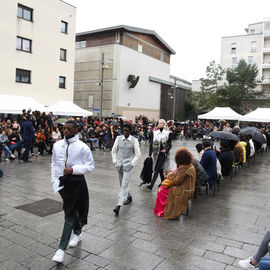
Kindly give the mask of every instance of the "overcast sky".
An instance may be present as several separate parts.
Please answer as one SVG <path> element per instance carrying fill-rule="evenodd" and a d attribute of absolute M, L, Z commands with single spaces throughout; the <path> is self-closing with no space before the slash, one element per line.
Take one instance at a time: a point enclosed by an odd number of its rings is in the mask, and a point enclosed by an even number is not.
<path fill-rule="evenodd" d="M 187 80 L 198 79 L 205 76 L 206 67 L 212 59 L 219 63 L 221 51 L 221 36 L 245 34 L 244 28 L 249 24 L 262 21 L 265 18 L 270 17 L 270 0 L 164 0 L 138 0 L 134 1 L 126 0 L 64 0 L 77 7 L 77 14 L 76 31 L 81 32 L 86 31 L 124 24 L 156 31 L 177 53 L 171 57 L 171 74 Z"/>

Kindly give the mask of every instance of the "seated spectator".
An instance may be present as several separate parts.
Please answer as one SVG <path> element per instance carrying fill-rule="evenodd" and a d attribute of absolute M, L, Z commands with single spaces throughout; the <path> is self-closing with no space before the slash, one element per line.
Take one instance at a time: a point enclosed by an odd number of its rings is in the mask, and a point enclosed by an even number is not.
<path fill-rule="evenodd" d="M 211 148 L 211 142 L 207 140 L 204 140 L 203 143 L 203 148 L 204 152 L 202 156 L 202 158 L 200 162 L 203 168 L 204 168 L 208 175 L 209 179 L 208 178 L 209 187 L 211 190 L 213 186 L 217 179 L 217 159 L 216 154 Z"/>
<path fill-rule="evenodd" d="M 235 158 L 235 163 L 239 163 L 241 166 L 243 163 L 244 157 L 244 153 L 242 145 L 241 146 L 240 142 L 237 142 L 234 147 L 234 150 L 233 150 Z"/>
<path fill-rule="evenodd" d="M 196 176 L 195 169 L 191 162 L 193 158 L 191 153 L 185 148 L 179 148 L 176 153 L 175 157 L 175 161 L 177 166 L 177 170 L 176 173 L 169 173 L 166 179 L 162 183 L 163 188 L 170 188 L 165 209 L 164 216 L 165 219 L 176 219 L 188 208 L 190 198 L 192 198 L 195 186 Z"/>
<path fill-rule="evenodd" d="M 44 153 L 42 152 L 44 152 L 46 140 L 45 132 L 44 128 L 43 130 L 42 128 L 40 132 L 37 132 L 36 141 L 38 148 L 38 155 L 42 155 L 43 157 Z"/>
<path fill-rule="evenodd" d="M 14 128 L 13 131 L 9 132 L 8 138 L 10 143 L 10 149 L 13 155 L 15 150 L 16 150 L 18 154 L 18 158 L 20 161 L 21 157 L 22 143 L 20 143 L 22 140 L 22 138 L 17 128 Z"/>
<path fill-rule="evenodd" d="M 265 270 L 270 269 L 269 266 L 270 266 L 269 259 L 265 258 L 265 261 L 263 257 L 269 252 L 270 238 L 270 231 L 267 231 L 267 232 L 264 237 L 256 254 L 248 259 L 242 260 L 239 261 L 239 266 L 244 269 L 253 269 L 260 267 L 259 269 Z"/>
<path fill-rule="evenodd" d="M 0 136 L 0 144 L 1 144 L 3 149 L 5 152 L 5 160 L 7 161 L 11 161 L 8 158 L 10 154 L 11 159 L 12 158 L 15 158 L 15 155 L 13 155 L 8 146 L 9 141 L 5 131 L 2 131 L 1 135 Z"/>
<path fill-rule="evenodd" d="M 220 144 L 220 152 L 217 152 L 217 156 L 220 162 L 221 166 L 221 170 L 222 176 L 226 176 L 225 177 L 230 175 L 232 169 L 232 165 L 234 161 L 234 154 L 232 150 L 230 149 L 230 145 L 228 141 L 221 141 Z"/>
<path fill-rule="evenodd" d="M 99 144 L 98 139 L 96 136 L 96 134 L 93 127 L 90 127 L 88 131 L 89 133 L 89 140 L 91 141 L 93 148 L 94 149 L 90 149 L 94 151 L 99 148 Z"/>
<path fill-rule="evenodd" d="M 53 130 L 52 134 L 52 138 L 54 142 L 61 140 L 61 134 L 58 127 L 54 127 Z"/>

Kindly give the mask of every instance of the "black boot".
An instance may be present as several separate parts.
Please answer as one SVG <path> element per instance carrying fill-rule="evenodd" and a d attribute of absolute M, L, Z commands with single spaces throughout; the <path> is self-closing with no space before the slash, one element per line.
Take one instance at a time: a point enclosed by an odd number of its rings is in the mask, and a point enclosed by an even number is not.
<path fill-rule="evenodd" d="M 127 205 L 132 202 L 132 197 L 130 194 L 124 203 L 124 205 Z"/>
<path fill-rule="evenodd" d="M 120 207 L 122 206 L 117 205 L 113 210 L 113 211 L 115 214 L 115 216 L 118 216 L 119 215 Z"/>

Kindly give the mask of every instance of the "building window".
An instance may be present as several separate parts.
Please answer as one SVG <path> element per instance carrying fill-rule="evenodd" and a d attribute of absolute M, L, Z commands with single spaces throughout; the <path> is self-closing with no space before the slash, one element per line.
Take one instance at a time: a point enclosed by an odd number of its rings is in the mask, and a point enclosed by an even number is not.
<path fill-rule="evenodd" d="M 20 4 L 18 4 L 17 15 L 20 18 L 22 18 L 29 21 L 32 21 L 33 15 L 33 9 L 30 8 L 22 5 Z"/>
<path fill-rule="evenodd" d="M 16 82 L 25 83 L 26 83 L 30 84 L 31 82 L 31 71 L 22 69 L 16 69 Z"/>
<path fill-rule="evenodd" d="M 255 34 L 255 29 L 250 29 L 250 34 Z"/>
<path fill-rule="evenodd" d="M 82 48 L 86 48 L 86 41 L 78 41 L 80 42 L 76 42 L 76 49 Z"/>
<path fill-rule="evenodd" d="M 232 67 L 236 67 L 237 65 L 237 57 L 233 57 L 232 60 Z"/>
<path fill-rule="evenodd" d="M 252 41 L 251 44 L 251 52 L 256 52 L 257 50 L 257 42 L 256 41 Z"/>
<path fill-rule="evenodd" d="M 60 60 L 62 61 L 66 61 L 66 57 L 67 51 L 66 49 L 62 49 L 61 47 L 60 52 Z"/>
<path fill-rule="evenodd" d="M 236 43 L 232 43 L 231 46 L 231 54 L 236 54 Z"/>
<path fill-rule="evenodd" d="M 67 34 L 68 23 L 64 21 L 61 21 L 61 32 Z"/>
<path fill-rule="evenodd" d="M 253 64 L 253 56 L 249 56 L 248 59 L 248 64 L 251 65 Z"/>
<path fill-rule="evenodd" d="M 140 44 L 138 44 L 138 50 L 139 52 L 143 52 L 143 46 Z"/>
<path fill-rule="evenodd" d="M 59 88 L 66 88 L 66 77 L 60 76 L 59 77 Z"/>
<path fill-rule="evenodd" d="M 94 103 L 93 96 L 94 95 L 88 95 L 88 108 L 93 108 Z"/>
<path fill-rule="evenodd" d="M 17 36 L 17 50 L 19 50 L 27 52 L 32 52 L 32 47 L 31 45 L 32 41 L 28 39 L 20 37 Z"/>

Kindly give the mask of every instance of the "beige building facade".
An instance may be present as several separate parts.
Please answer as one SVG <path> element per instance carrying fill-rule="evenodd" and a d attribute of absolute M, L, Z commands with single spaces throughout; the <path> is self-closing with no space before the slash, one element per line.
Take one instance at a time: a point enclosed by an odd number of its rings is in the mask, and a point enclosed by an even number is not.
<path fill-rule="evenodd" d="M 229 36 L 222 38 L 221 55 L 221 66 L 226 69 L 236 67 L 240 59 L 244 59 L 247 63 L 252 64 L 257 64 L 259 72 L 258 75 L 258 79 L 262 79 L 261 88 L 268 90 L 270 89 L 270 17 L 261 22 L 251 24 L 245 29 L 246 33 L 245 35 Z"/>
<path fill-rule="evenodd" d="M 48 106 L 60 100 L 64 100 L 73 101 L 74 75 L 75 37 L 76 8 L 60 0 L 13 0 L 11 1 L 3 1 L 0 10 L 0 30 L 1 34 L 0 51 L 0 94 L 24 96 L 30 96 L 40 103 L 44 105 Z"/>
<path fill-rule="evenodd" d="M 99 115 L 100 111 L 101 89 L 100 85 L 103 81 L 102 112 L 102 116 L 107 116 L 122 115 L 129 119 L 133 119 L 139 115 L 145 115 L 152 119 L 158 119 L 160 115 L 161 93 L 161 84 L 150 80 L 151 77 L 157 78 L 161 81 L 170 81 L 170 56 L 175 53 L 154 31 L 127 26 L 119 26 L 82 33 L 76 35 L 75 79 L 74 84 L 74 103 L 83 108 L 93 111 L 94 115 Z M 133 76 L 139 80 L 133 89 L 128 81 L 129 76 Z M 104 54 L 104 63 L 102 66 L 101 55 Z M 102 79 L 102 69 L 105 73 Z"/>

